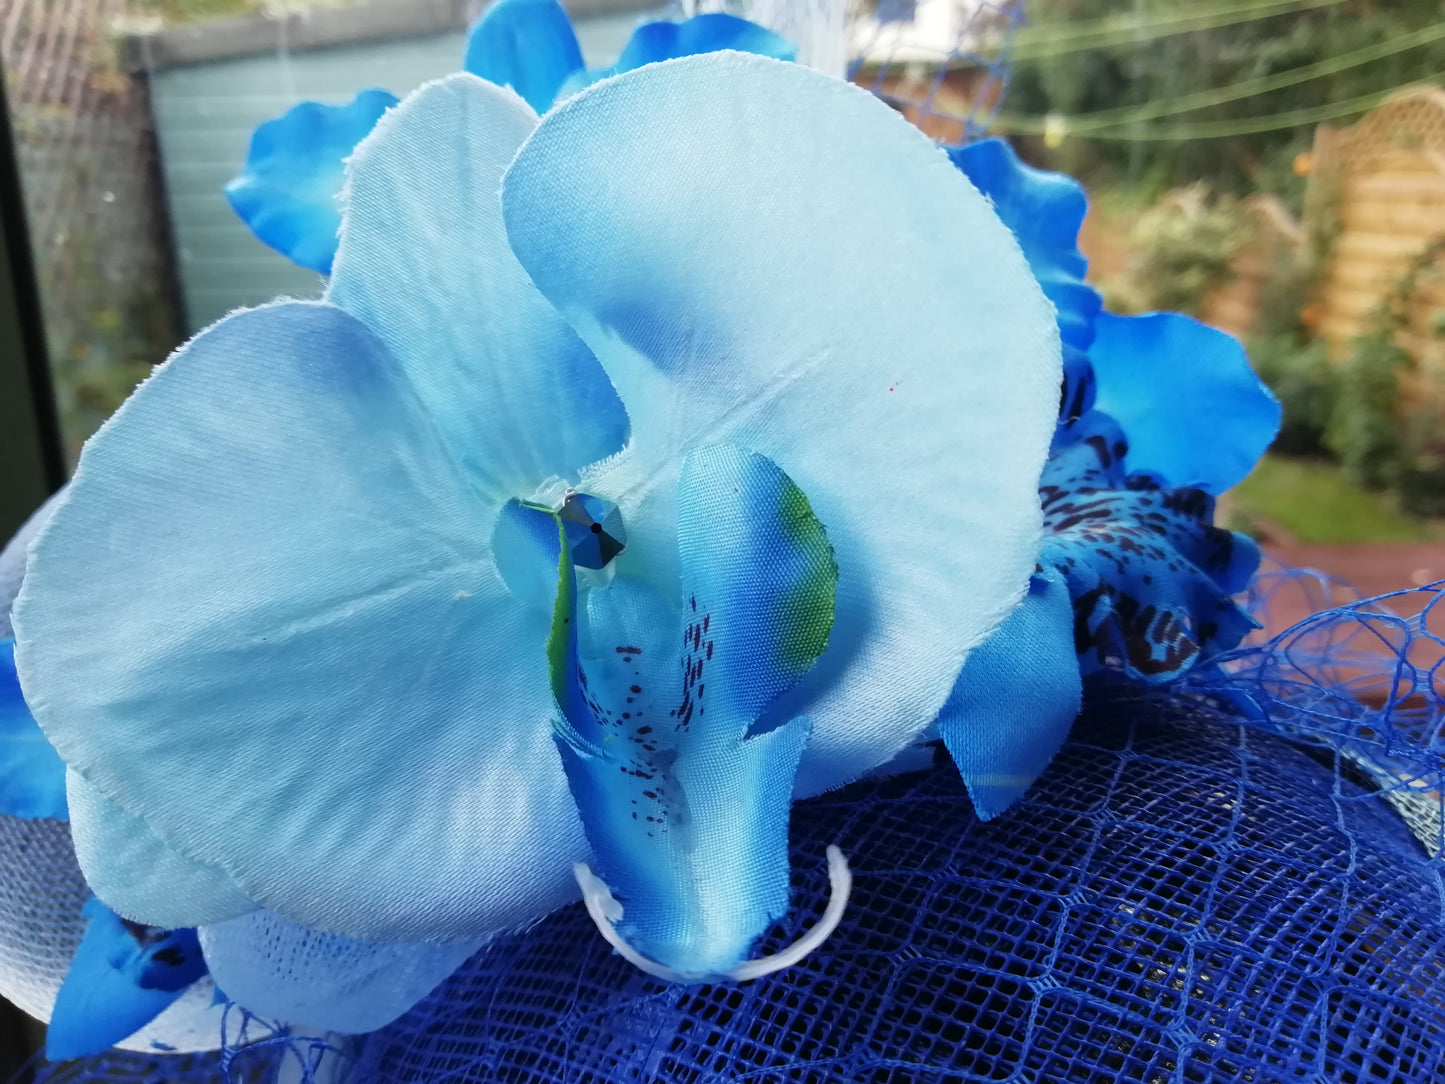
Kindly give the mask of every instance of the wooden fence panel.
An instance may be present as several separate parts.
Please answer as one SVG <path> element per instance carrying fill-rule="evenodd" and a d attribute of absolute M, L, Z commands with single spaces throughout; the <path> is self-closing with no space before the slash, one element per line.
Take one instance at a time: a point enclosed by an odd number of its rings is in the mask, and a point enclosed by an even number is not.
<path fill-rule="evenodd" d="M 1348 130 L 1321 128 L 1315 147 L 1315 177 L 1308 209 L 1311 216 L 1335 215 L 1340 231 L 1331 251 L 1319 299 L 1321 312 L 1320 331 L 1335 358 L 1346 356 L 1354 339 L 1370 328 L 1372 315 L 1431 241 L 1445 236 L 1445 91 L 1433 88 L 1408 92 L 1383 104 Z M 1400 341 L 1419 363 L 1423 379 L 1445 378 L 1445 359 L 1440 348 L 1439 322 L 1445 317 L 1445 286 L 1427 276 L 1420 282 L 1410 304 L 1411 325 Z"/>

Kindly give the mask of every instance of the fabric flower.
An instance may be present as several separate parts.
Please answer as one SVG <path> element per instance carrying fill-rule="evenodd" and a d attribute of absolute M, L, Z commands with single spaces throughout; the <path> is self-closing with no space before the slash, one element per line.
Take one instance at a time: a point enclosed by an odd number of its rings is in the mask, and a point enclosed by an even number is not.
<path fill-rule="evenodd" d="M 79 871 L 70 845 L 64 764 L 32 718 L 20 692 L 10 637 L 10 607 L 24 574 L 26 548 L 54 504 L 42 507 L 0 554 L 0 679 L 0 870 L 0 995 L 49 1025 L 46 1052 L 53 1059 L 85 1056 L 118 1045 L 133 1050 L 209 1050 L 219 1045 L 220 1014 L 193 931 L 159 931 L 127 924 L 92 896 Z"/>
<path fill-rule="evenodd" d="M 345 106 L 303 101 L 279 117 L 260 125 L 253 134 L 244 171 L 225 185 L 223 191 L 234 210 L 258 238 L 304 268 L 330 275 L 341 218 L 340 192 L 344 181 L 345 160 L 384 113 L 400 100 L 386 90 L 371 87 L 360 92 Z"/>
<path fill-rule="evenodd" d="M 64 764 L 34 721 L 23 698 L 14 663 L 14 640 L 8 638 L 0 641 L 0 812 L 12 817 L 67 819 Z"/>
<path fill-rule="evenodd" d="M 1053 318 L 1009 232 L 931 142 L 868 93 L 791 64 L 726 52 L 649 66 L 599 84 L 538 120 L 517 96 L 466 74 L 426 87 L 385 117 L 352 158 L 340 248 L 325 301 L 279 303 L 229 317 L 192 340 L 146 382 L 85 450 L 69 493 L 36 545 L 16 615 L 21 673 L 31 708 L 66 761 L 81 860 L 100 897 L 130 919 L 210 933 L 249 915 L 279 915 L 299 956 L 321 936 L 347 940 L 357 988 L 336 993 L 328 1026 L 344 1026 L 348 1005 L 386 996 L 364 963 L 450 944 L 456 954 L 575 897 L 569 864 L 590 855 L 568 781 L 551 735 L 558 714 L 546 663 L 559 566 L 532 561 L 516 509 L 566 511 L 569 494 L 616 505 L 627 540 L 607 568 L 578 577 L 593 648 L 625 648 L 644 604 L 665 607 L 671 629 L 690 627 L 683 584 L 708 582 L 719 607 L 818 585 L 817 544 L 798 552 L 800 580 L 782 568 L 748 584 L 748 535 L 709 539 L 687 476 L 698 455 L 718 456 L 704 490 L 746 465 L 748 500 L 791 509 L 803 493 L 837 560 L 830 632 L 816 603 L 779 671 L 778 653 L 730 656 L 718 703 L 735 705 L 717 768 L 742 781 L 748 742 L 783 735 L 765 814 L 784 818 L 788 788 L 809 795 L 854 778 L 903 750 L 938 712 L 965 657 L 1014 607 L 1036 562 L 1041 514 L 1034 493 L 1054 420 L 1060 358 Z M 764 916 L 786 899 L 787 865 L 729 839 L 726 823 L 697 822 L 698 839 L 733 849 L 692 855 L 750 871 L 735 884 L 714 870 L 711 906 Z M 598 855 L 637 853 L 638 839 L 607 836 L 602 811 L 584 809 Z M 737 956 L 760 930 L 738 929 L 706 970 Z M 749 834 L 774 849 L 786 826 L 775 822 Z M 803 727 L 811 733 L 794 780 L 791 761 Z M 748 811 L 732 803 L 704 813 L 736 821 Z M 235 967 L 270 967 L 264 945 Z M 219 955 L 208 957 L 221 987 L 234 991 Z"/>
<path fill-rule="evenodd" d="M 971 656 L 937 724 L 982 818 L 998 816 L 1022 795 L 1062 745 L 1081 703 L 1083 677 L 1111 669 L 1145 685 L 1172 681 L 1203 660 L 1235 646 L 1255 624 L 1233 600 L 1252 576 L 1260 556 L 1251 539 L 1213 526 L 1214 495 L 1243 478 L 1275 437 L 1281 406 L 1254 374 L 1240 344 L 1230 336 L 1177 313 L 1124 318 L 1103 313 L 1098 295 L 1083 282 L 1085 263 L 1076 246 L 1087 203 L 1076 181 L 1022 165 L 1005 142 L 992 140 L 949 151 L 956 165 L 979 186 L 1017 236 L 1033 271 L 1055 306 L 1066 355 L 1058 428 L 1039 488 L 1046 532 L 1041 557 L 1027 600 L 989 642 Z"/>
<path fill-rule="evenodd" d="M 331 273 L 341 221 L 341 197 L 346 159 L 398 98 L 386 90 L 371 87 L 342 106 L 306 101 L 256 128 L 243 171 L 223 188 L 228 201 L 257 238 L 298 264 L 327 276 Z M 572 94 L 598 80 L 662 60 L 727 49 L 792 60 L 794 47 L 770 31 L 738 17 L 719 13 L 698 15 L 679 23 L 660 21 L 639 26 L 613 67 L 588 73 L 571 21 L 558 0 L 495 0 L 470 31 L 462 69 L 501 86 L 511 86 L 537 113 L 544 113 L 559 95 Z"/>

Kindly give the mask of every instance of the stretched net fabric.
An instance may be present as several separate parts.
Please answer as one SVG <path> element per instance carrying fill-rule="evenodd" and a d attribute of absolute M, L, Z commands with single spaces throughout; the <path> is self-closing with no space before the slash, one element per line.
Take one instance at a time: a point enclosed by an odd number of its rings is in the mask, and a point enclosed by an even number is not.
<path fill-rule="evenodd" d="M 0 815 L 0 860 L 4 861 L 0 885 L 0 970 L 8 999 L 28 1015 L 46 1018 L 85 928 L 79 914 L 90 893 L 76 864 L 68 824 L 54 820 L 30 820 Z"/>
<path fill-rule="evenodd" d="M 302 1068 L 304 1053 L 289 1058 L 269 1049 L 223 1062 L 218 1054 L 169 1055 L 129 1053 L 118 1051 L 96 1058 L 36 1068 L 35 1081 L 47 1084 L 80 1084 L 84 1082 L 102 1081 L 132 1084 L 265 1084 L 288 1079 L 302 1081 L 312 1077 L 312 1068 Z"/>
<path fill-rule="evenodd" d="M 1218 669 L 1166 694 L 1097 683 L 1065 749 L 1018 809 L 981 823 L 946 757 L 930 770 L 862 783 L 796 806 L 792 829 L 794 909 L 768 940 L 780 946 L 818 918 L 828 899 L 823 848 L 836 842 L 849 857 L 856 881 L 846 918 L 824 947 L 795 967 L 751 984 L 663 986 L 611 954 L 577 905 L 479 953 L 408 1015 L 377 1034 L 334 1046 L 270 1039 L 229 1043 L 232 1072 L 268 1072 L 280 1050 L 291 1056 L 290 1080 L 583 1082 L 864 1081 L 1218 1082 L 1309 1081 L 1412 1084 L 1445 1077 L 1445 900 L 1440 861 L 1440 725 L 1445 715 L 1445 585 L 1337 607 L 1224 659 Z M 215 1080 L 219 1059 L 175 1061 L 162 1079 L 153 1060 L 115 1056 L 46 1080 Z M 1285 606 L 1287 596 L 1338 603 L 1340 588 L 1324 578 L 1274 570 L 1256 583 L 1258 607 Z"/>
<path fill-rule="evenodd" d="M 877 0 L 870 11 L 861 11 L 853 24 L 849 78 L 879 95 L 934 138 L 953 144 L 972 141 L 986 135 L 1007 93 L 1013 70 L 1013 45 L 1016 34 L 1027 23 L 1022 0 L 980 0 L 968 4 L 955 0 Z"/>
<path fill-rule="evenodd" d="M 68 824 L 58 820 L 16 818 L 0 814 L 0 991 L 20 1009 L 34 1018 L 48 1020 L 58 992 L 87 926 L 81 911 L 91 894 L 76 862 Z M 214 984 L 207 979 L 195 985 L 152 1023 L 125 1041 L 124 1046 L 137 1051 L 205 1051 L 220 1046 Z"/>

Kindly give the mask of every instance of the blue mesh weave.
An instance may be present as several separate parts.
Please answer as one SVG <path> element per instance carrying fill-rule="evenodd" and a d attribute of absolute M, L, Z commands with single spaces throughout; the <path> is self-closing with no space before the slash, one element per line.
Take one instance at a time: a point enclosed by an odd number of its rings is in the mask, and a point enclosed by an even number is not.
<path fill-rule="evenodd" d="M 217 1053 L 171 1054 L 155 1052 L 139 1053 L 115 1050 L 96 1057 L 51 1064 L 37 1054 L 23 1073 L 6 1084 L 208 1084 L 319 1084 L 323 1065 L 338 1065 L 331 1047 L 318 1039 L 298 1039 L 284 1030 L 270 1026 L 232 1005 L 226 1009 L 223 1020 L 223 1049 Z"/>
<path fill-rule="evenodd" d="M 198 1054 L 173 1056 L 126 1053 L 117 1051 L 97 1058 L 45 1066 L 34 1076 L 35 1084 L 201 1084 L 268 1084 L 278 1078 L 277 1066 L 282 1058 L 275 1054 L 243 1056 L 227 1069 L 223 1069 L 218 1056 Z"/>
<path fill-rule="evenodd" d="M 827 944 L 797 967 L 748 985 L 665 987 L 612 955 L 576 906 L 482 952 L 405 1018 L 327 1061 L 336 1079 L 362 1084 L 478 1081 L 541 1084 L 1020 1081 L 1040 1084 L 1313 1081 L 1335 1084 L 1413 1084 L 1445 1078 L 1445 885 L 1439 860 L 1444 586 L 1352 604 L 1311 619 L 1170 694 L 1099 683 L 1065 750 L 1019 808 L 988 824 L 977 821 L 952 766 L 852 787 L 799 805 L 793 823 L 794 912 L 769 938 L 780 944 L 819 915 L 828 895 L 821 852 L 834 841 L 848 854 L 857 880 L 846 919 Z M 225 1081 L 214 1059 L 119 1056 L 51 1071 L 47 1081 Z M 321 1051 L 285 1041 L 237 1053 L 230 1080 L 266 1080 L 278 1056 L 291 1057 L 290 1079 L 311 1079 Z M 1261 578 L 1255 597 L 1276 603 L 1282 590 L 1336 590 L 1327 582 L 1279 572 Z"/>
<path fill-rule="evenodd" d="M 952 768 L 853 788 L 799 807 L 794 821 L 797 904 L 779 941 L 820 914 L 827 898 L 818 855 L 833 840 L 849 855 L 857 878 L 848 916 L 827 947 L 794 969 L 745 987 L 662 988 L 611 956 L 577 908 L 554 915 L 525 935 L 483 953 L 411 1015 L 367 1041 L 355 1068 L 358 1081 L 674 1082 L 779 1081 L 917 1082 L 926 1081 L 1425 1081 L 1445 1062 L 1445 930 L 1439 874 L 1404 823 L 1347 760 L 1238 725 L 1207 706 L 1115 694 L 1094 703 L 1066 750 L 1020 810 L 988 825 L 977 821 Z"/>
<path fill-rule="evenodd" d="M 1006 96 L 1013 71 L 1013 41 L 1026 22 L 1023 0 L 982 0 L 955 4 L 958 15 L 951 28 L 926 36 L 909 34 L 908 28 L 920 6 L 920 0 L 879 0 L 873 32 L 854 37 L 856 53 L 849 66 L 849 77 L 891 103 L 926 132 L 948 143 L 966 143 L 984 137 Z M 927 17 L 919 25 L 939 26 Z"/>

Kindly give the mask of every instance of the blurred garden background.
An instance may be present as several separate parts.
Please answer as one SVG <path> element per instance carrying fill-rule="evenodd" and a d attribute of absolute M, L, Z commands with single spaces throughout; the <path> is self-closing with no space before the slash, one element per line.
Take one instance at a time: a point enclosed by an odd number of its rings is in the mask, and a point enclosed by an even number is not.
<path fill-rule="evenodd" d="M 1395 545 L 1414 575 L 1445 574 L 1445 418 L 1445 54 L 1445 3 L 1428 0 L 856 0 L 848 10 L 848 72 L 937 138 L 954 143 L 986 131 L 1010 138 L 1029 162 L 1079 176 L 1092 196 L 1083 242 L 1094 282 L 1116 312 L 1181 309 L 1235 333 L 1285 405 L 1285 430 L 1260 468 L 1224 502 L 1223 518 L 1288 553 L 1333 546 Z M 241 165 L 252 128 L 306 97 L 341 102 L 368 84 L 400 93 L 459 66 L 465 29 L 484 3 L 470 0 L 0 0 L 0 28 L 65 436 L 72 456 L 133 385 L 184 336 L 240 305 L 320 291 L 320 282 L 255 242 L 230 211 L 219 188 Z M 638 0 L 575 0 L 571 7 L 588 59 L 601 63 L 658 4 Z M 815 0 L 675 0 L 672 11 L 726 7 L 768 22 Z"/>

